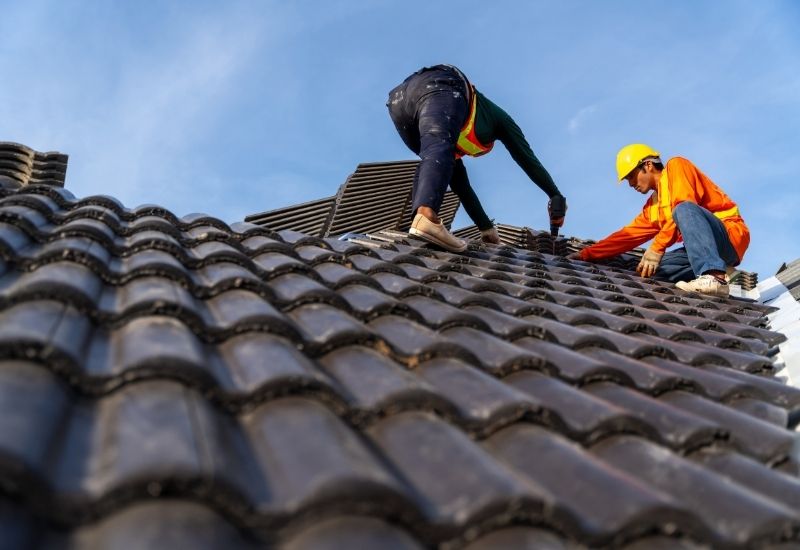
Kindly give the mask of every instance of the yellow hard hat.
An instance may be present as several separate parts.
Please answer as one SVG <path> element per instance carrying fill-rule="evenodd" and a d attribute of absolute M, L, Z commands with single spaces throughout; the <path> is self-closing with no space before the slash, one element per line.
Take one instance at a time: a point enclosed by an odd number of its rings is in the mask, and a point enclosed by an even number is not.
<path fill-rule="evenodd" d="M 643 144 L 629 144 L 619 150 L 616 160 L 616 166 L 618 177 L 618 181 L 622 181 L 626 176 L 640 164 L 643 159 L 650 157 L 660 157 L 660 153 L 656 151 L 647 145 Z"/>

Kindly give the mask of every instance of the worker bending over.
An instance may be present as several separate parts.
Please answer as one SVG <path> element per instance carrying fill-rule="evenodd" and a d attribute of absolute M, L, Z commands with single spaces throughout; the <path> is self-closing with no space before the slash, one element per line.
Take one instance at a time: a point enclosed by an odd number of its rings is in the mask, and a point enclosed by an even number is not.
<path fill-rule="evenodd" d="M 466 242 L 452 235 L 441 222 L 438 213 L 448 185 L 459 198 L 467 213 L 480 230 L 484 242 L 499 244 L 498 233 L 471 186 L 461 156 L 467 155 L 476 157 L 488 153 L 499 139 L 528 177 L 550 197 L 548 212 L 552 226 L 559 227 L 563 224 L 567 203 L 549 174 L 534 154 L 520 129 L 511 117 L 477 90 L 458 68 L 446 64 L 423 68 L 411 75 L 390 92 L 387 106 L 394 125 L 404 142 L 421 160 L 414 177 L 412 207 L 415 214 L 409 233 L 434 243 L 448 250 L 458 252 L 466 249 Z"/>
<path fill-rule="evenodd" d="M 641 212 L 631 223 L 598 242 L 568 257 L 588 261 L 611 257 L 630 250 L 653 238 L 637 268 L 642 277 L 651 277 L 676 283 L 677 288 L 718 296 L 728 296 L 726 269 L 737 265 L 741 262 L 750 240 L 749 232 L 736 204 L 710 179 L 688 160 L 678 157 L 670 159 L 664 166 L 658 152 L 643 144 L 630 144 L 618 152 L 616 164 L 619 181 L 626 180 L 630 187 L 643 194 L 652 192 Z M 665 253 L 666 248 L 682 240 L 685 246 Z"/>

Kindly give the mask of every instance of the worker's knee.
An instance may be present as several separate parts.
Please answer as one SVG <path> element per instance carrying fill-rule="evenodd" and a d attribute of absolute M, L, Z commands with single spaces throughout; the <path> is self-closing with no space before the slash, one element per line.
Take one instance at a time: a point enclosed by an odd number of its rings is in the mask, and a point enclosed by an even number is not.
<path fill-rule="evenodd" d="M 702 208 L 694 202 L 681 202 L 673 208 L 672 212 L 673 218 L 676 223 L 680 224 L 682 220 L 686 219 L 686 217 L 702 213 Z"/>

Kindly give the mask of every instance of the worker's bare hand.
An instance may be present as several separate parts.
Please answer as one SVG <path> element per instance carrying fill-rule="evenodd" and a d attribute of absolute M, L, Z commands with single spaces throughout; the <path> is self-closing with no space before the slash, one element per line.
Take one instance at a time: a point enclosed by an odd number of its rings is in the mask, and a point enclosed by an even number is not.
<path fill-rule="evenodd" d="M 655 273 L 664 254 L 662 253 L 655 252 L 648 248 L 643 255 L 642 259 L 635 270 L 643 277 L 646 278 L 652 277 Z"/>

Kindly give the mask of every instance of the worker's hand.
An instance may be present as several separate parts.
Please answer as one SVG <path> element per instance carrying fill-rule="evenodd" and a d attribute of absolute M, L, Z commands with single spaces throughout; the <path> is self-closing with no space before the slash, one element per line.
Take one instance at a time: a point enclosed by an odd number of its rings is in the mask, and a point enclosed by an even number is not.
<path fill-rule="evenodd" d="M 662 253 L 655 252 L 648 248 L 643 255 L 642 259 L 638 265 L 636 270 L 642 277 L 647 278 L 652 277 L 655 273 L 664 254 Z"/>
<path fill-rule="evenodd" d="M 573 252 L 575 253 L 568 254 L 565 258 L 565 259 L 570 260 L 577 260 L 581 261 L 582 260 L 580 254 L 580 252 Z"/>
<path fill-rule="evenodd" d="M 566 198 L 561 195 L 555 195 L 548 201 L 548 214 L 551 227 L 560 227 L 563 225 L 567 208 Z"/>

